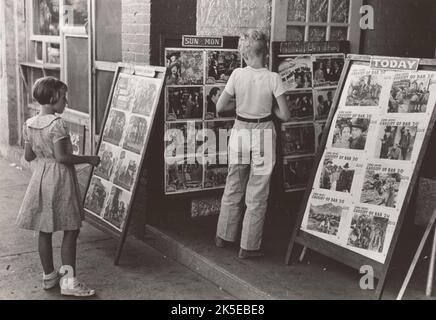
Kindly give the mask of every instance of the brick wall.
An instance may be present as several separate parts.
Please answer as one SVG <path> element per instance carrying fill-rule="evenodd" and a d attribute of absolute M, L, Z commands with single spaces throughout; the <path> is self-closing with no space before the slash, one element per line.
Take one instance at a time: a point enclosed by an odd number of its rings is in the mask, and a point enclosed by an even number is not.
<path fill-rule="evenodd" d="M 436 31 L 436 24 L 434 17 L 436 14 L 436 1 L 430 0 L 366 0 L 365 3 L 374 7 L 375 13 L 375 30 L 370 30 L 362 31 L 361 46 L 361 53 L 368 54 L 430 58 L 434 58 L 436 39 L 434 35 Z"/>
<path fill-rule="evenodd" d="M 151 8 L 151 0 L 122 0 L 122 52 L 123 62 L 126 62 L 140 64 L 148 64 L 150 61 L 150 32 L 151 16 L 150 12 Z"/>

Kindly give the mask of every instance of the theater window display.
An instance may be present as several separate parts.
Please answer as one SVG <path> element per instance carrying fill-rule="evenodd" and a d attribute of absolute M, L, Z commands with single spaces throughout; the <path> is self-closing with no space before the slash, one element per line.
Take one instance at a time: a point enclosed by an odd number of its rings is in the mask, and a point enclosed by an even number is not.
<path fill-rule="evenodd" d="M 168 70 L 166 78 L 165 99 L 166 110 L 165 157 L 165 194 L 170 195 L 204 191 L 224 188 L 227 175 L 227 145 L 236 115 L 235 111 L 218 113 L 216 105 L 232 72 L 237 68 L 242 67 L 242 58 L 237 50 L 231 49 L 210 49 L 166 48 L 165 57 Z"/>

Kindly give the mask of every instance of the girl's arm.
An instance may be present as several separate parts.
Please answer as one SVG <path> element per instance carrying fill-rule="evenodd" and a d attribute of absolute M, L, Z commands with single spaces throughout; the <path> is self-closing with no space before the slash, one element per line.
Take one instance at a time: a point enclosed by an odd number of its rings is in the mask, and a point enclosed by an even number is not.
<path fill-rule="evenodd" d="M 36 156 L 32 149 L 30 144 L 29 142 L 25 142 L 25 153 L 24 157 L 27 162 L 31 162 L 35 160 L 36 158 Z"/>
<path fill-rule="evenodd" d="M 235 103 L 230 100 L 232 100 L 232 96 L 225 91 L 223 91 L 217 104 L 217 112 L 218 114 L 222 113 L 226 111 L 231 111 L 236 109 L 236 107 Z"/>
<path fill-rule="evenodd" d="M 274 111 L 275 115 L 284 122 L 286 122 L 290 121 L 291 117 L 287 104 L 286 100 L 285 95 L 282 95 L 278 97 L 277 96 L 278 108 L 276 106 L 273 111 Z"/>
<path fill-rule="evenodd" d="M 89 164 L 96 167 L 100 164 L 100 157 L 96 156 L 77 156 L 72 154 L 69 150 L 69 144 L 71 143 L 69 139 L 63 139 L 57 142 L 56 142 L 54 146 L 55 156 L 57 162 L 66 165 L 70 165 Z"/>

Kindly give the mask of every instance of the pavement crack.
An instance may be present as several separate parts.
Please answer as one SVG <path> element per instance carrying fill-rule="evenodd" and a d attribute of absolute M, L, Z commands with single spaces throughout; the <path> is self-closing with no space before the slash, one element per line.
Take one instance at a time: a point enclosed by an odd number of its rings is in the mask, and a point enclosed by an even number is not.
<path fill-rule="evenodd" d="M 14 257 L 19 257 L 24 255 L 37 254 L 38 254 L 38 251 L 36 250 L 32 250 L 34 251 L 29 251 L 17 253 L 14 253 L 0 256 L 0 259 L 4 259 Z M 107 238 L 105 239 L 99 239 L 90 241 L 86 241 L 79 243 L 83 245 L 86 244 L 90 244 L 103 242 L 108 241 L 113 239 L 111 238 Z M 53 246 L 53 249 L 59 250 L 62 247 L 59 245 L 57 246 Z"/>
<path fill-rule="evenodd" d="M 17 257 L 25 255 L 34 254 L 39 252 L 35 250 L 34 251 L 22 252 L 14 254 L 4 255 L 5 256 L 0 256 L 0 259 L 3 259 L 13 257 Z"/>

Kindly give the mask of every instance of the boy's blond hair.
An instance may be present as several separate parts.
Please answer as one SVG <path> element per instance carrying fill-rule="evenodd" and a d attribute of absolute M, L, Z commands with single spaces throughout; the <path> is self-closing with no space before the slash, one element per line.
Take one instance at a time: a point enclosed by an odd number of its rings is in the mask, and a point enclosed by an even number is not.
<path fill-rule="evenodd" d="M 266 58 L 268 54 L 268 39 L 266 34 L 258 30 L 251 29 L 242 35 L 239 41 L 239 50 L 246 61 L 250 56 L 254 56 L 258 57 L 261 56 L 264 58 Z"/>

